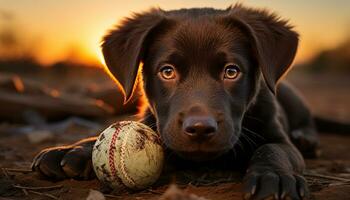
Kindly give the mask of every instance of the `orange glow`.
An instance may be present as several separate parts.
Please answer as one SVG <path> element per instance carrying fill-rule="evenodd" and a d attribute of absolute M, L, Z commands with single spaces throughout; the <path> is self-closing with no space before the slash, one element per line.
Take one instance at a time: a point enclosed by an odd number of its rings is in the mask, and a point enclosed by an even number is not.
<path fill-rule="evenodd" d="M 50 91 L 50 95 L 55 98 L 57 98 L 61 96 L 60 92 L 58 90 L 54 89 Z"/>
<path fill-rule="evenodd" d="M 14 84 L 16 91 L 21 93 L 23 92 L 25 88 L 24 89 L 24 85 L 20 77 L 18 76 L 13 76 L 12 80 Z"/>
<path fill-rule="evenodd" d="M 81 63 L 99 66 L 104 65 L 104 61 L 100 49 L 100 40 L 107 30 L 111 28 L 123 18 L 129 16 L 133 12 L 139 12 L 154 6 L 158 6 L 165 10 L 182 8 L 197 7 L 213 7 L 223 9 L 232 4 L 232 0 L 214 1 L 205 0 L 201 1 L 184 1 L 180 0 L 168 1 L 150 0 L 148 1 L 136 0 L 126 4 L 122 1 L 114 0 L 107 0 L 103 2 L 94 0 L 88 2 L 61 0 L 63 1 L 42 1 L 40 7 L 31 1 L 25 0 L 20 3 L 17 1 L 6 1 L 2 2 L 0 12 L 0 27 L 9 27 L 16 31 L 19 41 L 20 48 L 16 48 L 16 54 L 18 49 L 23 50 L 24 53 L 28 52 L 36 58 L 41 63 L 45 65 L 49 65 L 56 62 L 69 59 Z M 268 1 L 250 0 L 243 3 L 250 6 L 262 8 L 267 8 L 276 12 L 284 18 L 289 19 L 301 36 L 300 40 L 300 44 L 295 62 L 300 63 L 308 60 L 324 49 L 333 48 L 347 39 L 349 31 L 350 17 L 348 10 L 350 5 L 350 1 L 335 0 L 333 1 L 319 1 L 316 3 L 312 1 Z M 1 12 L 9 13 L 13 16 L 9 18 L 2 17 Z M 0 56 L 3 52 L 7 52 L 8 48 L 3 48 L 0 42 Z M 19 33 L 27 33 L 22 35 Z"/>
<path fill-rule="evenodd" d="M 127 99 L 125 90 L 124 89 L 122 85 L 116 78 L 112 73 L 107 66 L 108 65 L 103 65 L 103 68 L 104 70 L 114 82 L 115 82 L 122 93 L 124 98 L 123 102 L 124 105 L 128 103 L 132 98 L 135 90 L 136 90 L 137 87 L 140 87 L 140 89 L 143 89 L 143 82 L 141 74 L 142 74 L 143 63 L 141 61 L 138 68 L 138 70 L 131 94 L 129 98 Z"/>
<path fill-rule="evenodd" d="M 95 55 L 97 55 L 99 63 L 103 66 L 107 66 L 106 65 L 101 49 L 100 51 L 100 48 L 96 48 L 95 51 Z"/>
<path fill-rule="evenodd" d="M 124 89 L 120 82 L 119 82 L 111 72 L 107 66 L 108 65 L 103 65 L 103 68 L 104 70 L 109 76 L 116 84 L 119 89 L 122 92 L 124 99 L 123 101 L 125 105 L 126 103 L 126 94 Z"/>

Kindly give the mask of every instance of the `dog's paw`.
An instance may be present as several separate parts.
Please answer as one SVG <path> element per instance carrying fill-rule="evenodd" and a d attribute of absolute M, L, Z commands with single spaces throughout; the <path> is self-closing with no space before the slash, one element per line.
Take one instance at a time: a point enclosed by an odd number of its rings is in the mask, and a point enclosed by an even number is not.
<path fill-rule="evenodd" d="M 94 173 L 92 167 L 92 162 L 91 158 L 92 152 L 92 145 L 80 144 L 76 144 L 76 145 L 56 147 L 42 150 L 41 152 L 37 154 L 32 163 L 32 170 L 36 172 L 42 176 L 52 179 L 59 180 L 67 178 L 73 178 L 79 180 L 85 180 L 94 177 Z"/>
<path fill-rule="evenodd" d="M 307 199 L 309 195 L 308 189 L 306 181 L 302 176 L 289 173 L 281 173 L 276 171 L 268 170 L 252 170 L 247 173 L 244 179 L 244 199 L 252 199 L 256 200 L 265 199 L 273 199 L 280 200 L 289 199 L 296 200 Z"/>

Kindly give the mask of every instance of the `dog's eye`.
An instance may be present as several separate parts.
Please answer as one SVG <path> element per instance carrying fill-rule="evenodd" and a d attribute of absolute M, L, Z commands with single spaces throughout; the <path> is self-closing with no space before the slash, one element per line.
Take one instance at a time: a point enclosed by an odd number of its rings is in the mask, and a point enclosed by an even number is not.
<path fill-rule="evenodd" d="M 168 64 L 166 65 L 164 65 L 160 70 L 160 74 L 162 78 L 168 80 L 170 79 L 174 79 L 176 76 L 175 70 L 173 66 Z"/>
<path fill-rule="evenodd" d="M 230 63 L 225 66 L 224 77 L 226 79 L 235 79 L 239 76 L 240 72 L 240 68 L 235 64 Z"/>

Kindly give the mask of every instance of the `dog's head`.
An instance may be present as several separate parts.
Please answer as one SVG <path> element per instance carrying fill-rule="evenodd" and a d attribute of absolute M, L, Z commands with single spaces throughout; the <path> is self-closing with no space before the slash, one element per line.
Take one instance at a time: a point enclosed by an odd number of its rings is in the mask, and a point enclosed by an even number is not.
<path fill-rule="evenodd" d="M 278 81 L 288 69 L 295 55 L 298 41 L 298 36 L 285 21 L 279 20 L 276 16 L 265 11 L 250 9 L 238 5 L 225 10 L 205 9 L 190 9 L 171 11 L 166 11 L 155 9 L 128 18 L 106 36 L 103 43 L 102 48 L 105 60 L 110 73 L 115 77 L 124 92 L 126 101 L 131 97 L 142 63 L 142 77 L 144 89 L 150 108 L 157 120 L 157 127 L 166 145 L 180 155 L 197 160 L 205 160 L 210 159 L 231 149 L 236 142 L 241 131 L 241 125 L 245 112 L 254 101 L 260 87 L 267 87 L 274 93 Z"/>

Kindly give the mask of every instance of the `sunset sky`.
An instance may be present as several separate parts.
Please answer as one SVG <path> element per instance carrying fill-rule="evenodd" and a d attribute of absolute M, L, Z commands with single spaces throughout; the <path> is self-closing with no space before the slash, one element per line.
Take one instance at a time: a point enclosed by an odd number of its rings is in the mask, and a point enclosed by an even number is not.
<path fill-rule="evenodd" d="M 51 0 L 0 0 L 0 32 L 2 27 L 14 27 L 18 33 L 24 44 L 35 52 L 35 56 L 41 63 L 48 64 L 64 59 L 69 58 L 90 62 L 99 61 L 101 56 L 99 45 L 101 38 L 107 30 L 117 23 L 122 17 L 129 16 L 131 12 L 135 12 L 144 10 L 152 6 L 158 6 L 166 10 L 171 9 L 195 7 L 206 7 L 225 8 L 237 1 L 229 0 L 174 0 L 170 1 L 160 0 L 129 0 L 125 1 L 115 0 L 61 0 L 57 1 Z M 311 0 L 307 1 L 303 0 L 248 0 L 246 1 L 239 1 L 247 5 L 251 6 L 268 8 L 276 12 L 285 18 L 289 19 L 296 27 L 301 36 L 301 42 L 296 61 L 301 62 L 306 60 L 322 49 L 332 48 L 349 37 L 350 29 L 350 0 Z"/>

